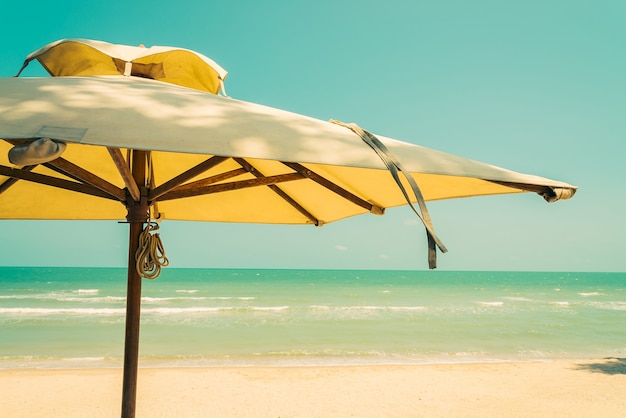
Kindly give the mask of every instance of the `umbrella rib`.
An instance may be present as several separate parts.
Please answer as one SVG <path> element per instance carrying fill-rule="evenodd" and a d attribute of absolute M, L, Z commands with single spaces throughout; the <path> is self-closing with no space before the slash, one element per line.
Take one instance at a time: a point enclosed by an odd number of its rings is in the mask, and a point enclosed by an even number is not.
<path fill-rule="evenodd" d="M 330 190 L 347 200 L 369 211 L 374 214 L 379 215 L 385 214 L 384 213 L 385 208 L 375 205 L 363 199 L 348 191 L 322 176 L 318 174 L 298 163 L 286 162 L 282 161 L 283 164 L 291 168 L 305 177 L 308 178 L 326 188 Z"/>
<path fill-rule="evenodd" d="M 31 172 L 23 169 L 16 169 L 0 165 L 0 174 L 11 178 L 24 180 L 50 186 L 81 193 L 113 200 L 117 200 L 117 199 L 99 189 L 88 184 L 80 183 Z"/>
<path fill-rule="evenodd" d="M 128 190 L 130 195 L 134 201 L 139 202 L 141 197 L 140 193 L 139 188 L 133 177 L 129 167 L 121 152 L 120 148 L 108 147 L 107 148 Z"/>
<path fill-rule="evenodd" d="M 156 200 L 161 196 L 171 191 L 187 181 L 203 173 L 228 159 L 228 157 L 214 156 L 206 160 L 173 178 L 164 183 L 152 190 L 149 196 L 149 200 Z"/>
<path fill-rule="evenodd" d="M 1 194 L 8 189 L 13 185 L 20 180 L 17 178 L 9 178 L 1 184 L 0 185 L 0 194 Z M 25 166 L 20 169 L 23 171 L 30 171 L 36 167 L 36 165 L 31 165 L 29 166 Z"/>
<path fill-rule="evenodd" d="M 517 189 L 523 191 L 534 192 L 542 196 L 548 195 L 549 196 L 554 195 L 554 191 L 552 187 L 533 184 L 529 184 L 510 182 L 501 181 L 493 180 L 487 180 L 487 181 L 501 185 Z"/>
<path fill-rule="evenodd" d="M 124 201 L 126 199 L 125 192 L 120 188 L 69 161 L 60 157 L 52 161 L 42 164 L 45 166 L 66 175 L 97 188 L 110 195 L 120 201 Z"/>
<path fill-rule="evenodd" d="M 161 196 L 158 201 L 170 200 L 197 196 L 217 193 L 231 191 L 280 183 L 289 181 L 302 180 L 304 177 L 298 173 L 290 173 L 286 174 L 238 181 L 227 183 L 211 185 L 189 189 L 175 189 Z"/>
<path fill-rule="evenodd" d="M 203 187 L 239 176 L 248 173 L 244 168 L 240 168 L 222 173 L 209 177 L 182 185 L 175 188 L 174 191 L 190 190 L 198 188 Z M 150 200 L 161 200 L 158 198 L 154 199 L 152 195 L 150 195 Z"/>
<path fill-rule="evenodd" d="M 317 226 L 321 226 L 322 222 L 302 206 L 293 198 L 287 193 L 278 186 L 274 184 L 271 184 L 267 186 L 279 196 L 304 216 Z M 240 164 L 245 170 L 253 175 L 258 178 L 264 178 L 267 176 L 264 175 L 257 169 L 247 161 L 241 158 L 234 158 L 234 160 Z"/>

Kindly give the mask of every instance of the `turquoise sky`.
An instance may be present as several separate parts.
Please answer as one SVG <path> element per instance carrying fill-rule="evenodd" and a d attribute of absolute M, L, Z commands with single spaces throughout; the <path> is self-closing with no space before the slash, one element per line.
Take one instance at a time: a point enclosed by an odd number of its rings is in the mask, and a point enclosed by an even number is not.
<path fill-rule="evenodd" d="M 581 188 L 572 200 L 548 204 L 535 194 L 500 196 L 433 202 L 429 206 L 436 230 L 450 252 L 439 257 L 440 270 L 626 271 L 626 186 L 626 23 L 626 1 L 531 0 L 523 1 L 320 0 L 314 1 L 97 1 L 53 1 L 4 2 L 0 27 L 0 77 L 14 76 L 27 53 L 59 38 L 82 37 L 115 43 L 176 46 L 192 49 L 209 56 L 230 72 L 225 86 L 230 96 L 320 118 L 353 121 L 373 132 L 512 169 L 576 184 Z M 322 227 L 163 222 L 160 232 L 173 267 L 229 267 L 427 269 L 425 235 L 407 207 L 390 210 L 385 217 L 361 216 Z M 0 221 L 0 265 L 89 266 L 122 266 L 126 264 L 127 226 L 113 222 Z M 35 62 L 24 76 L 43 75 Z"/>

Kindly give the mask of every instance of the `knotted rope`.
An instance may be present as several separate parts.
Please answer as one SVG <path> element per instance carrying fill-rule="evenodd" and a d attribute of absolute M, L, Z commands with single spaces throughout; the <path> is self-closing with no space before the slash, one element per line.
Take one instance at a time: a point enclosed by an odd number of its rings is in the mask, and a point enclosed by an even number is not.
<path fill-rule="evenodd" d="M 169 265 L 169 261 L 165 255 L 165 251 L 159 234 L 153 232 L 159 229 L 158 224 L 149 222 L 142 232 L 139 238 L 139 245 L 135 257 L 137 271 L 141 277 L 149 279 L 156 279 L 160 274 L 161 268 Z"/>

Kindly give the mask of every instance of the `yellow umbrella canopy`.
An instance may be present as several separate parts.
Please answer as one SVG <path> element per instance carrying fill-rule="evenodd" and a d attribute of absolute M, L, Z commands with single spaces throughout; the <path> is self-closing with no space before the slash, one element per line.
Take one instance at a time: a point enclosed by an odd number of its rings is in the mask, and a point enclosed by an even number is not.
<path fill-rule="evenodd" d="M 25 64 L 37 59 L 54 78 L 0 78 L 0 219 L 125 219 L 130 223 L 129 266 L 135 265 L 144 223 L 166 219 L 209 221 L 321 225 L 367 212 L 382 215 L 386 208 L 409 204 L 424 223 L 429 243 L 429 266 L 435 268 L 436 247 L 445 252 L 445 248 L 436 236 L 424 202 L 435 200 L 484 195 L 535 192 L 549 202 L 572 197 L 577 188 L 569 184 L 509 170 L 370 133 L 353 124 L 321 120 L 228 97 L 222 92 L 226 72 L 210 59 L 192 51 L 166 47 L 140 48 L 79 39 L 54 42 L 27 56 Z M 141 272 L 129 267 L 123 402 L 123 416 L 133 416 L 137 368 Z"/>
<path fill-rule="evenodd" d="M 181 48 L 154 46 L 149 48 L 121 45 L 86 39 L 63 39 L 44 46 L 28 55 L 19 73 L 32 61 L 36 60 L 53 76 L 84 76 L 121 75 L 142 77 L 189 87 L 216 94 L 223 89 L 223 83 L 228 73 L 211 59 L 197 52 Z"/>

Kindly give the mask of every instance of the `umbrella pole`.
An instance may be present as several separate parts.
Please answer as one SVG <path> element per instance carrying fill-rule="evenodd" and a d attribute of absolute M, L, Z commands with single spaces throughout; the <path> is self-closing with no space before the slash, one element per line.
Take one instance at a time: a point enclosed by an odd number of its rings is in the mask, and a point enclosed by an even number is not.
<path fill-rule="evenodd" d="M 139 337 L 140 324 L 141 292 L 142 279 L 135 267 L 136 263 L 135 257 L 139 244 L 140 235 L 147 217 L 149 207 L 145 198 L 142 198 L 140 202 L 135 202 L 129 199 L 127 219 L 130 225 L 129 240 L 127 287 L 126 320 L 124 362 L 122 404 L 122 418 L 135 418 L 135 411 L 138 365 Z M 133 151 L 132 168 L 133 178 L 141 189 L 145 183 L 146 163 L 146 153 L 142 151 Z"/>
<path fill-rule="evenodd" d="M 135 416 L 135 408 L 138 362 L 139 336 L 140 320 L 141 286 L 141 278 L 134 267 L 135 263 L 135 254 L 138 246 L 139 236 L 142 230 L 142 223 L 130 223 L 129 246 L 129 259 L 127 293 L 126 316 L 125 347 L 124 356 L 123 388 L 122 405 L 122 418 L 131 418 Z"/>

